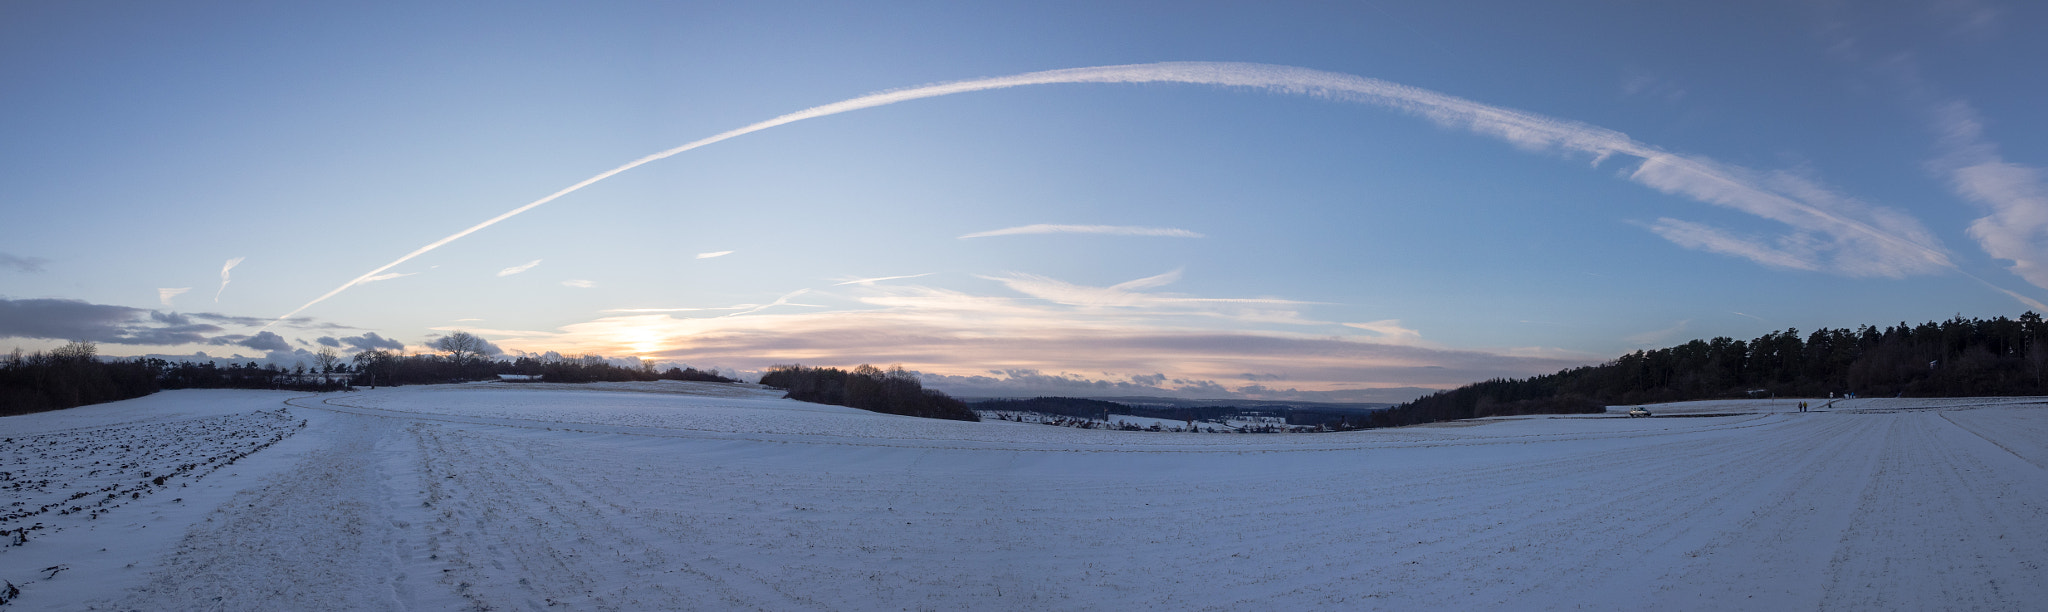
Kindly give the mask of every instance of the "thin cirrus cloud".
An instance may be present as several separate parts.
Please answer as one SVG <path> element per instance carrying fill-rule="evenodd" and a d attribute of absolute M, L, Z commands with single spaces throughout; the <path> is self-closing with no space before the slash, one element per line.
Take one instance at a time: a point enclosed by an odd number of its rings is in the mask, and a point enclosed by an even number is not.
<path fill-rule="evenodd" d="M 1419 342 L 1421 338 L 1420 332 L 1414 329 L 1403 327 L 1398 319 L 1387 319 L 1377 321 L 1358 323 L 1343 323 L 1344 326 L 1367 331 L 1376 334 L 1375 340 L 1392 344 L 1413 344 Z"/>
<path fill-rule="evenodd" d="M 601 313 L 625 313 L 625 315 L 645 315 L 645 313 L 715 313 L 715 311 L 740 311 L 734 315 L 745 315 L 745 313 L 754 313 L 782 305 L 795 305 L 795 307 L 822 307 L 808 303 L 791 303 L 788 299 L 812 292 L 807 289 L 798 289 L 792 293 L 785 293 L 770 303 L 743 303 L 726 307 L 676 307 L 676 309 L 602 309 Z"/>
<path fill-rule="evenodd" d="M 42 258 L 17 256 L 6 253 L 0 253 L 0 269 L 10 269 L 25 273 L 36 273 L 44 271 L 44 267 L 49 261 Z"/>
<path fill-rule="evenodd" d="M 387 273 L 371 277 L 364 280 L 365 283 L 395 279 L 418 274 L 416 271 L 415 273 Z"/>
<path fill-rule="evenodd" d="M 597 286 L 594 281 L 579 279 L 563 280 L 561 284 L 568 287 L 579 288 L 591 288 Z"/>
<path fill-rule="evenodd" d="M 1091 372 L 1087 379 L 1103 393 L 1133 389 L 1116 381 L 1192 395 L 1272 396 L 1277 393 L 1355 393 L 1399 387 L 1445 388 L 1474 380 L 1546 373 L 1585 363 L 1586 359 L 1437 349 L 1369 338 L 1339 337 L 1314 329 L 1299 333 L 1203 328 L 1197 319 L 1162 317 L 1148 309 L 1079 306 L 1033 298 L 981 296 L 915 285 L 856 286 L 853 296 L 866 308 L 817 312 L 771 312 L 742 317 L 681 317 L 660 313 L 623 312 L 545 332 L 505 332 L 504 346 L 531 350 L 623 354 L 753 370 L 783 363 L 845 366 L 860 363 L 896 363 L 962 388 L 1041 385 L 1034 372 Z M 1248 370 L 1285 376 L 1289 389 L 1271 389 L 1254 383 L 1225 387 Z M 1365 324 L 1398 333 L 1399 325 L 1384 321 Z M 1196 298 L 1179 304 L 1223 306 Z M 1155 286 L 1163 280 L 1150 277 L 1138 285 Z"/>
<path fill-rule="evenodd" d="M 220 273 L 221 282 L 214 301 L 218 303 L 220 296 L 231 281 L 230 271 L 244 261 L 245 257 L 236 257 L 225 261 Z M 368 278 L 375 275 L 365 275 L 366 279 L 362 282 L 369 282 Z M 289 314 L 287 317 L 280 318 L 280 322 L 283 318 L 289 318 Z M 382 269 L 377 272 L 381 273 Z"/>
<path fill-rule="evenodd" d="M 1094 234 L 1109 235 L 1202 238 L 1203 234 L 1184 229 L 1157 227 L 1096 225 L 1076 225 L 1034 224 L 966 234 L 958 237 L 964 239 L 1002 236 L 1048 234 Z"/>
<path fill-rule="evenodd" d="M 2012 261 L 2008 270 L 2037 287 L 2048 288 L 2048 176 L 2043 170 L 2006 161 L 1995 143 L 1985 137 L 1983 121 L 1971 104 L 1954 100 L 1936 110 L 1936 126 L 1940 133 L 1941 155 L 1931 164 L 1946 176 L 1954 193 L 1980 206 L 1988 214 L 1971 222 L 1967 232 L 1990 257 Z"/>
<path fill-rule="evenodd" d="M 1293 300 L 1208 298 L 1156 293 L 1182 276 L 1178 270 L 1104 287 L 1090 287 L 1043 277 L 1009 277 L 1021 297 L 981 296 L 911 284 L 847 285 L 861 309 L 816 312 L 766 311 L 777 306 L 807 306 L 793 301 L 808 291 L 791 292 L 768 304 L 707 308 L 624 308 L 607 310 L 597 319 L 548 331 L 492 331 L 506 346 L 526 350 L 626 354 L 756 370 L 777 363 L 848 365 L 860 362 L 901 363 L 960 389 L 1043 387 L 1047 382 L 1025 372 L 1071 370 L 1123 373 L 1111 377 L 1146 388 L 1188 396 L 1363 398 L 1415 395 L 1413 384 L 1452 385 L 1475 377 L 1525 376 L 1583 363 L 1584 358 L 1444 351 L 1376 338 L 1339 338 L 1321 330 L 1310 333 L 1245 332 L 1212 329 L 1217 319 L 1245 320 L 1245 311 L 1286 312 Z M 1220 382 L 1237 380 L 1248 362 L 1265 372 L 1284 372 L 1289 384 L 1285 389 L 1241 384 L 1229 389 Z M 1335 324 L 1292 317 L 1272 317 L 1278 323 L 1327 327 Z M 1398 321 L 1382 321 L 1362 325 L 1399 336 Z M 1121 383 L 1102 382 L 1101 392 L 1138 389 Z M 690 312 L 739 310 L 724 317 Z M 984 367 L 1011 372 L 990 379 Z"/>
<path fill-rule="evenodd" d="M 160 302 L 167 307 L 173 306 L 172 300 L 176 297 L 191 290 L 190 286 L 183 288 L 158 288 Z"/>
<path fill-rule="evenodd" d="M 726 250 L 728 251 L 721 251 L 698 253 L 695 257 L 695 259 L 708 259 L 720 257 L 732 254 L 736 251 Z"/>
<path fill-rule="evenodd" d="M 1780 237 L 1775 245 L 1758 238 L 1736 236 L 1722 229 L 1697 223 L 1668 218 L 1661 218 L 1646 226 L 1655 234 L 1682 247 L 1744 258 L 1763 265 L 1788 269 L 1814 271 L 1821 267 L 1816 258 L 1817 245 L 1794 236 Z"/>
<path fill-rule="evenodd" d="M 1656 345 L 1665 343 L 1677 337 L 1688 329 L 1691 319 L 1678 321 L 1671 327 L 1643 332 L 1627 336 L 1623 339 L 1630 343 L 1640 345 Z"/>
<path fill-rule="evenodd" d="M 779 306 L 824 307 L 817 305 L 792 303 L 790 299 L 810 292 L 810 289 L 800 289 L 783 295 L 768 304 L 754 305 L 746 305 L 747 309 L 728 314 L 723 317 L 737 317 L 756 313 Z"/>
<path fill-rule="evenodd" d="M 504 268 L 497 272 L 495 276 L 502 277 L 519 274 L 527 271 L 539 265 L 542 261 L 540 258 L 527 263 Z"/>
<path fill-rule="evenodd" d="M 922 274 L 850 279 L 835 283 L 833 286 L 860 285 L 867 286 L 886 281 L 918 278 L 932 275 L 933 273 L 920 273 Z"/>
<path fill-rule="evenodd" d="M 1068 83 L 1182 83 L 1253 89 L 1372 105 L 1424 118 L 1437 124 L 1502 140 L 1525 150 L 1590 156 L 1595 166 L 1616 156 L 1638 160 L 1625 177 L 1658 191 L 1746 213 L 1785 225 L 1789 233 L 1777 240 L 1811 244 L 1812 251 L 1792 254 L 1807 268 L 1850 276 L 1899 277 L 1958 269 L 1940 244 L 1918 221 L 1894 209 L 1876 207 L 1836 193 L 1817 182 L 1786 173 L 1759 172 L 1706 158 L 1669 152 L 1607 128 L 1468 100 L 1447 94 L 1366 77 L 1280 65 L 1209 62 L 1168 62 L 1064 69 L 962 81 L 881 92 L 811 108 L 737 128 L 638 158 L 430 243 L 351 280 L 278 318 L 282 321 L 416 257 L 620 173 L 703 146 L 790 123 L 918 99 L 1023 86 Z M 1766 244 L 1722 233 L 1724 239 L 1749 240 L 1749 248 L 1728 247 L 1715 252 L 1724 254 L 1769 253 Z"/>
<path fill-rule="evenodd" d="M 1168 285 L 1181 279 L 1183 270 L 1176 269 L 1161 274 L 1128 281 L 1107 287 L 1097 287 L 1074 284 L 1039 275 L 1015 273 L 1003 276 L 978 276 L 983 279 L 999 282 L 1013 291 L 1056 304 L 1088 308 L 1147 308 L 1164 309 L 1193 307 L 1212 308 L 1223 305 L 1254 307 L 1273 307 L 1308 304 L 1300 301 L 1271 298 L 1202 298 L 1141 291 Z"/>
<path fill-rule="evenodd" d="M 686 312 L 743 310 L 757 306 L 752 304 L 730 307 L 692 307 L 670 308 L 624 308 L 606 309 L 599 311 L 605 313 L 663 313 Z"/>

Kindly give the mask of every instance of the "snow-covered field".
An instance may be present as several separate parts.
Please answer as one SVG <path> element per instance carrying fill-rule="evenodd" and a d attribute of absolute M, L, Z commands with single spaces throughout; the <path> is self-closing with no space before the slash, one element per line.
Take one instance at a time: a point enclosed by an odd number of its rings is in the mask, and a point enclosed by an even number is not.
<path fill-rule="evenodd" d="M 913 419 L 782 400 L 772 391 L 698 382 L 582 386 L 489 384 L 398 388 L 318 395 L 244 391 L 174 391 L 119 403 L 1 419 L 9 513 L 0 530 L 27 528 L 25 545 L 0 547 L 0 577 L 20 589 L 10 606 L 36 610 L 601 609 L 1703 609 L 2038 609 L 2048 598 L 2048 411 L 2035 400 L 1860 400 L 1802 414 L 1787 400 L 1655 406 L 1658 415 L 1740 413 L 1722 417 L 1633 419 L 1617 415 L 1504 418 L 1355 433 L 1239 435 L 1101 431 L 1007 422 L 966 423 Z"/>

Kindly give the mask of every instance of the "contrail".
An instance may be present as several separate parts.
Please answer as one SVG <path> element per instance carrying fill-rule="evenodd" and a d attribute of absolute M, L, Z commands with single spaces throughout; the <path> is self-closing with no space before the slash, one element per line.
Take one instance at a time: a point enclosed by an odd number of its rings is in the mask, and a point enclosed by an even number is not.
<path fill-rule="evenodd" d="M 723 317 L 735 317 L 754 313 L 777 306 L 790 305 L 809 306 L 800 304 L 792 304 L 789 299 L 810 292 L 809 288 L 797 290 L 779 297 L 769 304 L 755 306 L 749 310 L 723 315 Z"/>
<path fill-rule="evenodd" d="M 1034 85 L 1078 83 L 1179 83 L 1248 88 L 1375 105 L 1426 118 L 1436 123 L 1502 139 L 1532 150 L 1554 149 L 1592 155 L 1596 164 L 1618 153 L 1645 161 L 1629 178 L 1652 188 L 1784 222 L 1802 231 L 1824 231 L 1843 245 L 1877 249 L 1883 261 L 1852 268 L 1852 272 L 1893 276 L 1955 266 L 1930 238 L 1910 239 L 1872 224 L 1924 237 L 1918 224 L 1892 211 L 1878 211 L 1873 222 L 1849 218 L 1848 213 L 1862 213 L 1847 198 L 1829 193 L 1786 193 L 1818 190 L 1802 184 L 1791 189 L 1771 188 L 1738 168 L 1706 159 L 1677 155 L 1637 141 L 1619 132 L 1583 123 L 1489 105 L 1433 91 L 1370 78 L 1297 67 L 1249 63 L 1169 62 L 1064 69 L 946 83 L 882 92 L 802 110 L 721 133 L 638 158 L 428 244 L 354 279 L 278 318 L 284 320 L 407 261 L 466 236 L 628 170 L 724 140 L 799 121 L 925 98 Z"/>
<path fill-rule="evenodd" d="M 965 234 L 957 238 L 964 239 L 1015 235 L 1069 233 L 1198 238 L 1204 238 L 1203 234 L 1179 228 L 1125 226 L 1036 224 Z"/>
<path fill-rule="evenodd" d="M 920 274 L 867 278 L 859 278 L 837 283 L 831 286 L 841 286 L 855 284 L 870 286 L 876 283 L 884 281 L 915 278 L 927 276 L 934 274 L 929 272 Z"/>
<path fill-rule="evenodd" d="M 226 261 L 220 273 L 221 279 L 221 283 L 216 295 L 215 301 L 218 303 L 220 296 L 230 281 L 230 271 L 245 259 L 244 257 L 236 257 Z M 290 317 L 291 313 L 271 323 L 274 324 Z M 379 268 L 379 272 L 391 266 L 387 266 L 384 268 Z M 264 327 L 266 328 L 271 324 L 268 324 Z M 291 314 L 296 314 L 296 310 Z M 358 279 L 359 282 L 364 279 Z M 372 275 L 364 275 L 367 277 Z"/>

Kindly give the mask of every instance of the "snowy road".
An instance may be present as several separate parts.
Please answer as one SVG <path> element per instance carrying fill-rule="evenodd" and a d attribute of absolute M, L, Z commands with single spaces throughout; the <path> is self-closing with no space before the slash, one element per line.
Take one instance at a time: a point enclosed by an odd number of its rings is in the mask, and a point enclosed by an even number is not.
<path fill-rule="evenodd" d="M 1695 418 L 1522 418 L 1340 434 L 1241 435 L 1110 432 L 1023 424 L 927 421 L 779 400 L 768 394 L 717 386 L 646 384 L 596 387 L 474 385 L 402 388 L 307 397 L 263 392 L 184 391 L 63 412 L 0 419 L 0 436 L 23 438 L 170 427 L 189 422 L 275 431 L 280 407 L 307 427 L 188 486 L 146 491 L 101 514 L 39 515 L 27 545 L 0 548 L 0 577 L 20 587 L 23 609 L 914 609 L 1878 609 L 2038 609 L 2048 593 L 2048 407 L 2034 403 L 1883 400 L 1810 413 L 1725 401 L 1713 409 L 1751 414 Z M 102 487 L 75 464 L 112 458 L 19 454 L 7 471 L 79 476 L 77 487 Z"/>

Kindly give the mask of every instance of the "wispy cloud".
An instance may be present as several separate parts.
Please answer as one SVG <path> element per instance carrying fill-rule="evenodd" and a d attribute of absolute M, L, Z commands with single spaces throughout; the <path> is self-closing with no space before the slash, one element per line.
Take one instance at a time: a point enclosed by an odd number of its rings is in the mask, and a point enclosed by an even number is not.
<path fill-rule="evenodd" d="M 1422 334 L 1417 330 L 1401 326 L 1398 319 L 1383 320 L 1363 323 L 1342 323 L 1346 326 L 1371 332 L 1377 335 L 1375 340 L 1392 344 L 1414 344 L 1420 341 Z"/>
<path fill-rule="evenodd" d="M 2048 192 L 2041 169 L 2007 162 L 2000 153 L 1997 144 L 1984 135 L 1984 121 L 1968 101 L 1951 98 L 1922 73 L 1917 44 L 1943 35 L 1980 41 L 1999 36 L 2000 8 L 1974 0 L 1948 0 L 1926 5 L 1920 16 L 1905 26 L 1918 31 L 1912 36 L 1899 36 L 1898 23 L 1872 23 L 1869 18 L 1883 13 L 1864 11 L 1853 3 L 1819 2 L 1808 5 L 1820 10 L 1820 37 L 1831 42 L 1831 54 L 1839 60 L 1857 63 L 1894 84 L 1908 103 L 1924 108 L 1938 137 L 1936 158 L 1928 165 L 1948 180 L 1954 193 L 1980 205 L 1990 215 L 1977 219 L 1967 231 L 1991 257 L 2013 261 L 2009 270 L 2036 287 L 2048 288 L 2048 211 Z M 2048 304 L 1958 269 L 1962 275 L 2037 310 L 2048 310 Z"/>
<path fill-rule="evenodd" d="M 1802 242 L 1793 236 L 1779 237 L 1780 246 L 1769 245 L 1758 239 L 1736 236 L 1717 228 L 1696 223 L 1667 218 L 1661 218 L 1648 226 L 1652 232 L 1682 247 L 1740 257 L 1768 266 L 1800 270 L 1817 270 L 1820 266 L 1813 245 Z"/>
<path fill-rule="evenodd" d="M 539 265 L 543 259 L 537 259 L 525 264 L 517 265 L 504 268 L 497 272 L 496 276 L 502 277 L 519 274 L 527 271 Z"/>
<path fill-rule="evenodd" d="M 1984 136 L 1984 123 L 1972 106 L 1962 101 L 1953 101 L 1938 108 L 1935 115 L 1942 153 L 1933 165 L 1946 175 L 1953 190 L 1962 197 L 1981 206 L 1989 214 L 1971 223 L 1967 231 L 1991 257 L 2012 261 L 2009 270 L 2034 286 L 2048 288 L 2048 180 L 2042 169 L 2009 162 L 2003 158 L 1998 146 Z"/>
<path fill-rule="evenodd" d="M 1596 361 L 1597 357 L 1536 348 L 1499 352 L 1450 350 L 1420 345 L 1419 333 L 1391 319 L 1351 325 L 1372 335 L 1331 335 L 1333 323 L 1275 316 L 1271 322 L 1296 325 L 1299 332 L 1235 330 L 1248 317 L 1240 300 L 1152 293 L 1180 276 L 1175 270 L 1102 288 L 1045 279 L 1032 293 L 1010 297 L 971 294 L 912 284 L 851 285 L 833 297 L 858 302 L 855 308 L 818 311 L 764 310 L 777 304 L 793 305 L 805 293 L 793 292 L 767 305 L 736 305 L 750 316 L 714 316 L 709 309 L 615 309 L 596 319 L 547 331 L 481 330 L 509 348 L 541 352 L 621 354 L 748 369 L 795 362 L 819 365 L 898 363 L 924 373 L 935 388 L 970 390 L 998 389 L 1168 395 L 1373 401 L 1364 398 L 1423 392 L 1501 376 L 1523 377 Z M 1263 299 L 1255 308 L 1285 313 L 1293 300 Z M 1264 386 L 1286 379 L 1286 388 Z"/>
<path fill-rule="evenodd" d="M 758 306 L 753 304 L 730 307 L 693 307 L 671 308 L 626 308 L 606 309 L 599 311 L 605 313 L 666 313 L 712 311 L 743 310 Z"/>
<path fill-rule="evenodd" d="M 1752 319 L 1761 322 L 1768 322 L 1766 319 L 1753 315 L 1741 312 L 1731 311 L 1732 314 Z"/>
<path fill-rule="evenodd" d="M 1181 279 L 1183 270 L 1176 269 L 1161 274 L 1128 281 L 1107 287 L 1095 287 L 1075 284 L 1039 275 L 1016 273 L 1004 276 L 977 276 L 984 279 L 999 282 L 1014 291 L 1039 299 L 1063 305 L 1092 308 L 1164 308 L 1230 305 L 1246 307 L 1269 307 L 1303 305 L 1309 302 L 1272 298 L 1201 298 L 1175 294 L 1154 293 L 1142 291 L 1168 285 Z"/>
<path fill-rule="evenodd" d="M 806 109 L 730 130 L 643 157 L 591 177 L 428 244 L 325 293 L 280 318 L 288 318 L 411 259 L 622 172 L 704 146 L 789 123 L 913 100 L 971 92 L 1060 83 L 1182 83 L 1246 88 L 1369 104 L 1418 116 L 1442 125 L 1500 139 L 1527 150 L 1590 156 L 1594 165 L 1618 156 L 1641 160 L 1627 178 L 1656 190 L 1751 214 L 1789 226 L 1795 241 L 1815 243 L 1814 263 L 1820 269 L 1853 276 L 1901 276 L 1955 268 L 1941 247 L 1917 221 L 1895 210 L 1868 206 L 1795 176 L 1755 172 L 1702 157 L 1671 153 L 1606 128 L 1472 101 L 1438 92 L 1365 77 L 1286 66 L 1241 63 L 1171 62 L 1054 70 L 947 83 L 882 92 Z"/>
<path fill-rule="evenodd" d="M 1637 182 L 1667 193 L 1737 210 L 1783 224 L 1792 231 L 1768 240 L 1738 238 L 1728 232 L 1696 223 L 1664 219 L 1652 230 L 1682 246 L 1741 257 L 1768 266 L 1819 271 L 1854 277 L 1901 277 L 1953 269 L 1955 265 L 1931 233 L 1916 220 L 1895 209 L 1876 207 L 1834 192 L 1809 179 L 1784 172 L 1758 172 L 1705 159 L 1651 151 L 1628 177 Z"/>
<path fill-rule="evenodd" d="M 697 259 L 707 259 L 720 257 L 734 253 L 735 251 L 728 250 L 726 251 L 722 251 L 698 253 L 695 257 Z"/>
<path fill-rule="evenodd" d="M 1631 96 L 1640 96 L 1663 100 L 1668 103 L 1680 102 L 1687 94 L 1686 89 L 1674 79 L 1637 67 L 1627 69 L 1621 83 L 1621 89 L 1624 94 Z"/>
<path fill-rule="evenodd" d="M 42 258 L 17 256 L 5 253 L 0 253 L 0 268 L 9 269 L 25 273 L 35 273 L 44 271 L 44 267 L 49 261 Z"/>
<path fill-rule="evenodd" d="M 191 290 L 190 286 L 183 288 L 158 288 L 160 302 L 167 307 L 173 306 L 172 299 Z"/>
<path fill-rule="evenodd" d="M 225 261 L 220 273 L 221 279 L 221 283 L 216 295 L 215 302 L 218 303 L 220 297 L 223 292 L 230 281 L 230 271 L 244 261 L 245 257 L 236 257 Z M 291 316 L 289 314 L 285 317 L 281 317 L 280 321 Z"/>
<path fill-rule="evenodd" d="M 923 274 L 852 279 L 837 283 L 831 286 L 861 285 L 866 286 L 885 281 L 918 278 L 932 275 L 933 273 L 921 273 Z"/>
<path fill-rule="evenodd" d="M 1034 224 L 966 234 L 958 237 L 962 239 L 1016 235 L 1045 234 L 1091 234 L 1196 238 L 1206 237 L 1202 234 L 1179 228 L 1127 226 Z"/>
<path fill-rule="evenodd" d="M 1626 342 L 1636 345 L 1655 345 L 1670 342 L 1688 329 L 1691 319 L 1677 321 L 1673 326 L 1667 328 L 1643 332 L 1623 337 Z"/>
<path fill-rule="evenodd" d="M 1091 372 L 1086 378 L 1197 393 L 1252 372 L 1287 380 L 1290 388 L 1304 393 L 1394 387 L 1443 388 L 1499 376 L 1521 377 L 1594 361 L 1583 357 L 1525 356 L 1408 346 L 1365 338 L 1331 336 L 1323 323 L 1299 333 L 1221 329 L 1202 325 L 1208 318 L 1140 309 L 1075 306 L 1031 298 L 980 296 L 913 285 L 856 286 L 853 296 L 864 308 L 815 312 L 763 312 L 743 317 L 687 317 L 656 313 L 622 313 L 543 332 L 505 332 L 499 341 L 509 348 L 570 353 L 630 354 L 749 369 L 794 362 L 821 365 L 898 363 L 927 374 L 960 377 L 988 376 L 990 371 Z M 1238 387 L 1222 390 L 1231 393 L 1278 393 L 1286 390 Z M 1001 385 L 1010 376 L 1000 374 L 986 385 Z M 1399 325 L 1379 326 L 1398 335 Z"/>
<path fill-rule="evenodd" d="M 745 310 L 724 315 L 726 317 L 736 317 L 756 313 L 770 308 L 782 306 L 823 307 L 815 305 L 805 304 L 797 304 L 790 302 L 791 298 L 808 293 L 811 289 L 800 289 L 781 296 L 771 303 L 749 307 Z"/>
<path fill-rule="evenodd" d="M 789 301 L 793 297 L 809 293 L 811 289 L 801 289 L 781 296 L 769 304 L 747 303 L 728 306 L 708 307 L 635 308 L 617 308 L 600 310 L 604 313 L 631 314 L 706 312 L 721 312 L 740 311 L 727 316 L 758 312 L 767 308 L 779 306 L 824 307 L 819 305 L 794 303 Z"/>
<path fill-rule="evenodd" d="M 363 283 L 375 282 L 410 276 L 419 273 L 416 272 L 412 273 L 388 273 L 379 275 L 365 279 Z"/>
<path fill-rule="evenodd" d="M 591 288 L 597 286 L 594 281 L 578 279 L 573 279 L 571 280 L 565 280 L 561 282 L 562 285 L 577 288 Z"/>

